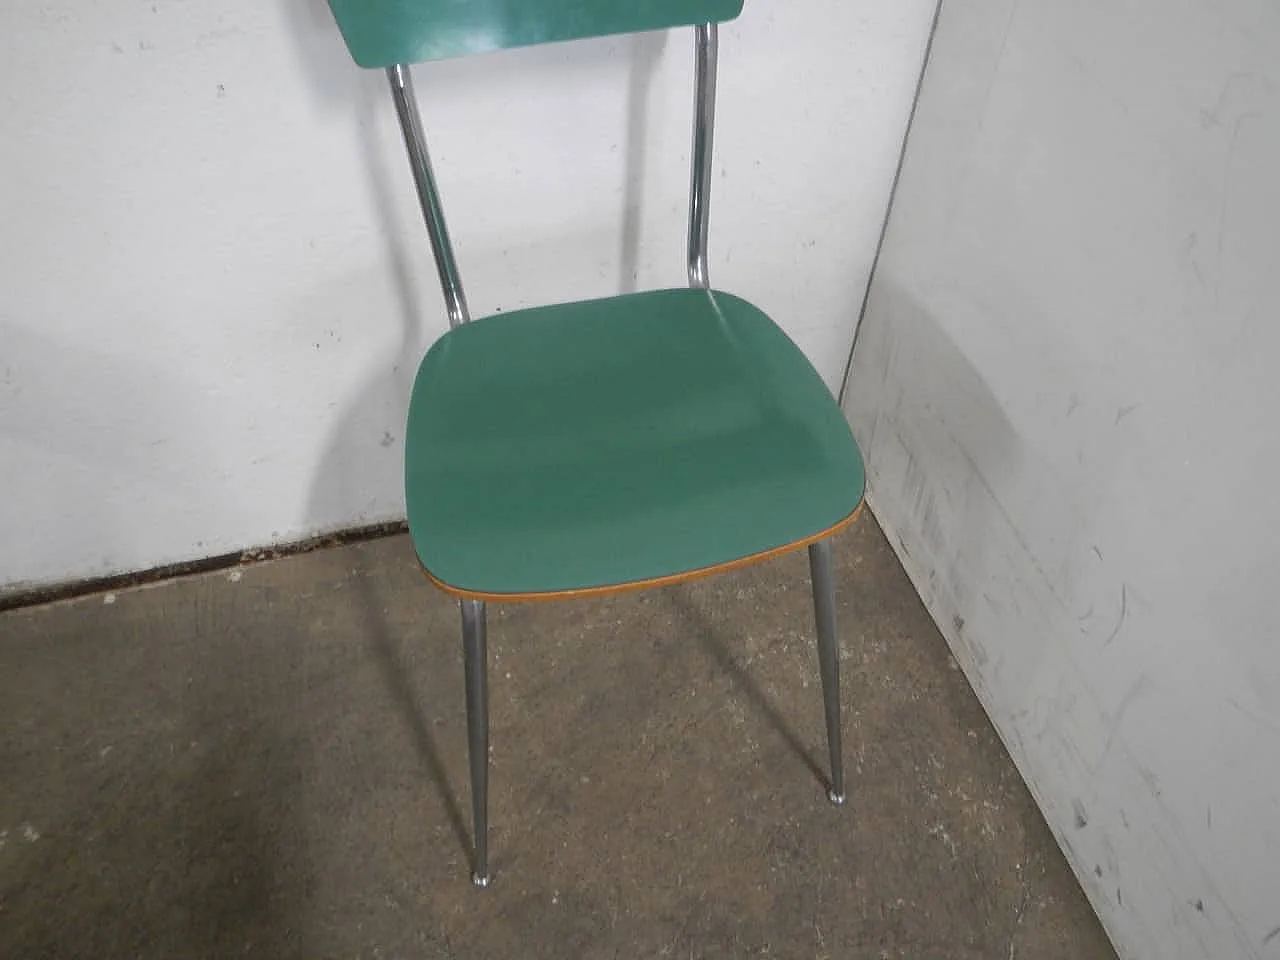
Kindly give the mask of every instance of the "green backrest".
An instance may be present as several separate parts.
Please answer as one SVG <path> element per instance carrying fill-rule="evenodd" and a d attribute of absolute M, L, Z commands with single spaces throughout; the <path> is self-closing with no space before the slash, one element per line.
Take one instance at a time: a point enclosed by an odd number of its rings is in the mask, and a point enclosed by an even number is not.
<path fill-rule="evenodd" d="M 330 0 L 330 5 L 353 59 L 361 66 L 375 68 L 449 58 L 520 46 L 731 20 L 741 12 L 744 0 Z"/>

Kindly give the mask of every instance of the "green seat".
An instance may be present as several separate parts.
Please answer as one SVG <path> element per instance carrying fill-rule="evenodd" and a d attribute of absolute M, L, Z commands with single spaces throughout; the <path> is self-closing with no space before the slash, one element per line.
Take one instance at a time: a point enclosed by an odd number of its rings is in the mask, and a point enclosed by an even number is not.
<path fill-rule="evenodd" d="M 420 367 L 410 406 L 406 439 L 406 490 L 409 525 L 419 557 L 435 581 L 459 594 L 490 598 L 591 590 L 677 577 L 809 541 L 848 519 L 861 501 L 862 463 L 845 419 L 805 356 L 765 314 L 738 296 L 698 289 L 675 289 L 500 314 L 457 327 L 434 344 Z"/>
<path fill-rule="evenodd" d="M 851 519 L 863 499 L 863 460 L 838 406 L 804 355 L 759 308 L 709 285 L 708 242 L 718 23 L 739 15 L 743 0 L 329 0 L 354 60 L 386 70 L 452 328 L 425 354 L 415 382 L 406 429 L 406 504 L 412 540 L 428 576 L 460 599 L 474 842 L 472 880 L 481 887 L 489 883 L 487 601 L 578 595 L 667 583 L 808 545 L 831 776 L 826 793 L 835 805 L 844 803 L 838 649 L 830 534 Z M 694 125 L 687 262 L 689 287 L 547 306 L 471 321 L 417 107 L 410 64 L 510 47 L 690 25 L 696 40 Z"/>

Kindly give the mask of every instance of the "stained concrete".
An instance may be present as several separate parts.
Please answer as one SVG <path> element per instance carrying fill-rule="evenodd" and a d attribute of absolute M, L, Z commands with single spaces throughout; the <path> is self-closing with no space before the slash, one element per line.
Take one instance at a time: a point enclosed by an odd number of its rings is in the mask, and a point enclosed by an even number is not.
<path fill-rule="evenodd" d="M 837 810 L 823 796 L 824 736 L 804 553 L 689 585 L 605 599 L 491 608 L 493 887 L 477 892 L 467 881 L 470 824 L 457 606 L 424 582 L 404 536 L 0 615 L 0 957 L 607 957 L 1106 958 L 1114 955 L 1019 777 L 874 522 L 866 516 L 836 542 L 850 804 Z"/>

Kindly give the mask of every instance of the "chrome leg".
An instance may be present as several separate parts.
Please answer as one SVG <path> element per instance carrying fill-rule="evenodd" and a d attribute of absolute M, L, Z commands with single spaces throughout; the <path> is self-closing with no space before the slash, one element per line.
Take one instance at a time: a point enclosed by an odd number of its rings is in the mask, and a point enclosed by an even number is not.
<path fill-rule="evenodd" d="M 461 604 L 471 793 L 473 810 L 474 850 L 472 881 L 478 887 L 487 886 L 490 880 L 487 850 L 487 836 L 488 752 L 489 748 L 486 632 L 486 607 L 483 601 L 462 600 Z"/>
<path fill-rule="evenodd" d="M 817 641 L 830 760 L 831 780 L 827 796 L 834 805 L 841 805 L 846 801 L 842 758 L 839 677 L 839 655 L 835 624 L 834 578 L 830 540 L 825 540 L 809 545 L 809 551 L 817 633 Z"/>

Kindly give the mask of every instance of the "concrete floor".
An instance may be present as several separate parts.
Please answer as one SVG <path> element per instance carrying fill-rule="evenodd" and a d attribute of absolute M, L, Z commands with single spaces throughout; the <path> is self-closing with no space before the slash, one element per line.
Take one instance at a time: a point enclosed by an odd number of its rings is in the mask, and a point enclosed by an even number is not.
<path fill-rule="evenodd" d="M 1098 958 L 1114 956 L 1030 797 L 873 520 L 866 516 L 837 541 L 849 805 L 831 808 L 820 783 L 825 751 L 805 554 L 689 585 L 601 600 L 491 608 L 493 887 L 477 892 L 467 882 L 469 807 L 457 607 L 423 580 L 404 536 L 0 615 L 0 957 L 612 957 Z"/>

